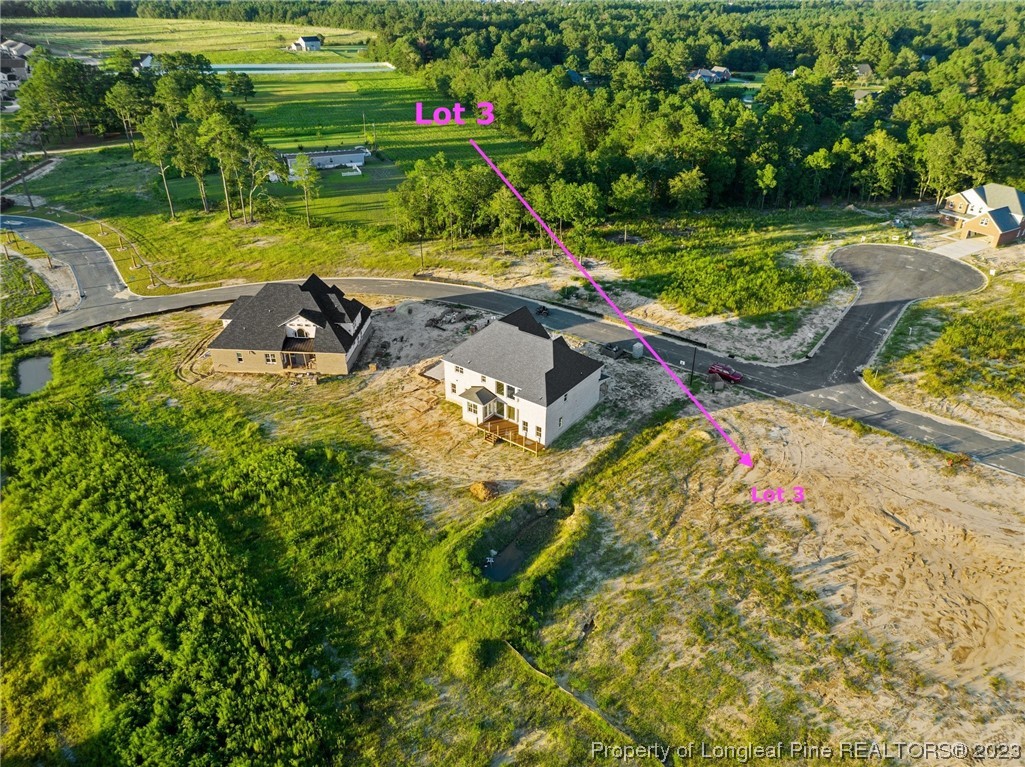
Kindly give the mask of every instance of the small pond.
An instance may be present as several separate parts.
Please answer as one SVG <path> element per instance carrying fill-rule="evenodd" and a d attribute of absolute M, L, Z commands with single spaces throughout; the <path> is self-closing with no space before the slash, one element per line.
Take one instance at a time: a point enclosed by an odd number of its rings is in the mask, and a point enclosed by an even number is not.
<path fill-rule="evenodd" d="M 52 378 L 51 366 L 52 356 L 43 356 L 24 359 L 17 364 L 18 394 L 31 394 L 43 388 Z"/>

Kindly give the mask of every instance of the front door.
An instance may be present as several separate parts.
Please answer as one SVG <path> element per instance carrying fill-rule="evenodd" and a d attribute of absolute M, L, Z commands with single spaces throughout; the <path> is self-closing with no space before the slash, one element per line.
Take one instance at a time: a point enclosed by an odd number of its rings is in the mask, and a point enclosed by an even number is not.
<path fill-rule="evenodd" d="M 495 411 L 498 417 L 502 418 L 505 417 L 505 407 L 504 402 L 498 401 L 495 406 Z"/>

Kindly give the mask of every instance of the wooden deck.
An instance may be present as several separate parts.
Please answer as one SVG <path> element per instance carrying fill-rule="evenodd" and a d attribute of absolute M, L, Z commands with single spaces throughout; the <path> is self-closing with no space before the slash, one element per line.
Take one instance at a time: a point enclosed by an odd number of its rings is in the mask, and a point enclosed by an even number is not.
<path fill-rule="evenodd" d="M 536 455 L 543 451 L 544 447 L 541 443 L 521 435 L 517 424 L 499 417 L 493 416 L 477 426 L 480 431 L 484 432 L 485 441 L 494 444 L 504 441 L 532 452 Z"/>

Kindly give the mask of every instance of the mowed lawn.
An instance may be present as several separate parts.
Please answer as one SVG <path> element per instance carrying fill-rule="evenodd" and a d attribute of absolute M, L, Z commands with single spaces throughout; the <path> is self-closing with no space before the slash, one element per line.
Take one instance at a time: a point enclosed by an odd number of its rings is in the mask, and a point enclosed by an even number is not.
<path fill-rule="evenodd" d="M 437 106 L 453 106 L 412 78 L 397 72 L 377 73 L 336 73 L 293 75 L 252 75 L 257 94 L 245 106 L 257 117 L 260 135 L 271 145 L 282 150 L 294 150 L 300 146 L 312 151 L 331 146 L 351 146 L 364 143 L 364 117 L 368 133 L 376 131 L 377 145 L 387 158 L 403 164 L 444 152 L 451 161 L 482 161 L 467 141 L 473 137 L 496 161 L 520 154 L 529 148 L 524 143 L 500 134 L 501 114 L 492 126 L 479 126 L 470 118 L 467 125 L 419 126 L 415 124 L 415 104 L 424 103 L 424 114 L 432 114 Z"/>
<path fill-rule="evenodd" d="M 183 50 L 206 55 L 214 64 L 247 63 L 340 63 L 356 60 L 362 43 L 374 36 L 371 32 L 324 27 L 179 19 L 109 18 L 12 18 L 4 20 L 4 36 L 47 47 L 53 50 L 99 57 L 113 49 L 123 47 L 142 52 L 158 53 Z M 293 53 L 282 49 L 293 41 L 300 35 L 324 34 L 327 48 L 321 52 Z"/>

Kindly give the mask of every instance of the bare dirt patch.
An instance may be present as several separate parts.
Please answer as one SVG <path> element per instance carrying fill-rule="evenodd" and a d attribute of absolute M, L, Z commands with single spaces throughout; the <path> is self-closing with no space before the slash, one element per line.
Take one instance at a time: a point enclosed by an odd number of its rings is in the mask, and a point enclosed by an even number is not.
<path fill-rule="evenodd" d="M 810 694 L 838 740 L 852 737 L 910 741 L 1020 742 L 1025 704 L 1025 609 L 1020 598 L 1025 566 L 1020 553 L 1025 543 L 1025 481 L 981 466 L 950 473 L 943 458 L 884 435 L 857 436 L 785 403 L 750 402 L 716 415 L 755 455 L 755 466 L 745 471 L 728 451 L 720 450 L 694 470 L 671 470 L 678 463 L 662 455 L 687 441 L 686 426 L 668 431 L 639 467 L 622 474 L 592 508 L 608 548 L 594 556 L 596 574 L 544 632 L 550 642 L 579 636 L 571 667 L 577 678 L 595 680 L 633 673 L 620 667 L 644 648 L 643 670 L 695 666 L 699 657 L 686 620 L 701 607 L 690 596 L 711 555 L 741 547 L 727 509 L 740 509 L 741 519 L 768 532 L 764 548 L 789 567 L 800 585 L 814 590 L 834 624 L 829 634 L 849 642 L 865 635 L 875 653 L 886 652 L 889 668 L 865 677 L 864 686 L 846 683 L 846 674 L 859 668 L 855 656 L 818 660 L 799 645 L 761 635 L 758 640 L 776 648 L 771 668 L 743 672 L 747 698 L 767 694 L 781 678 Z M 804 504 L 751 504 L 749 488 L 805 488 Z M 718 716 L 726 733 L 737 724 L 727 706 Z M 758 613 L 748 614 L 748 626 L 757 631 L 763 624 Z M 620 550 L 618 569 L 602 564 Z M 730 646 L 712 644 L 710 651 L 731 652 Z M 938 765 L 947 762 L 927 758 L 916 763 Z M 803 715 L 819 720 L 813 709 Z"/>

